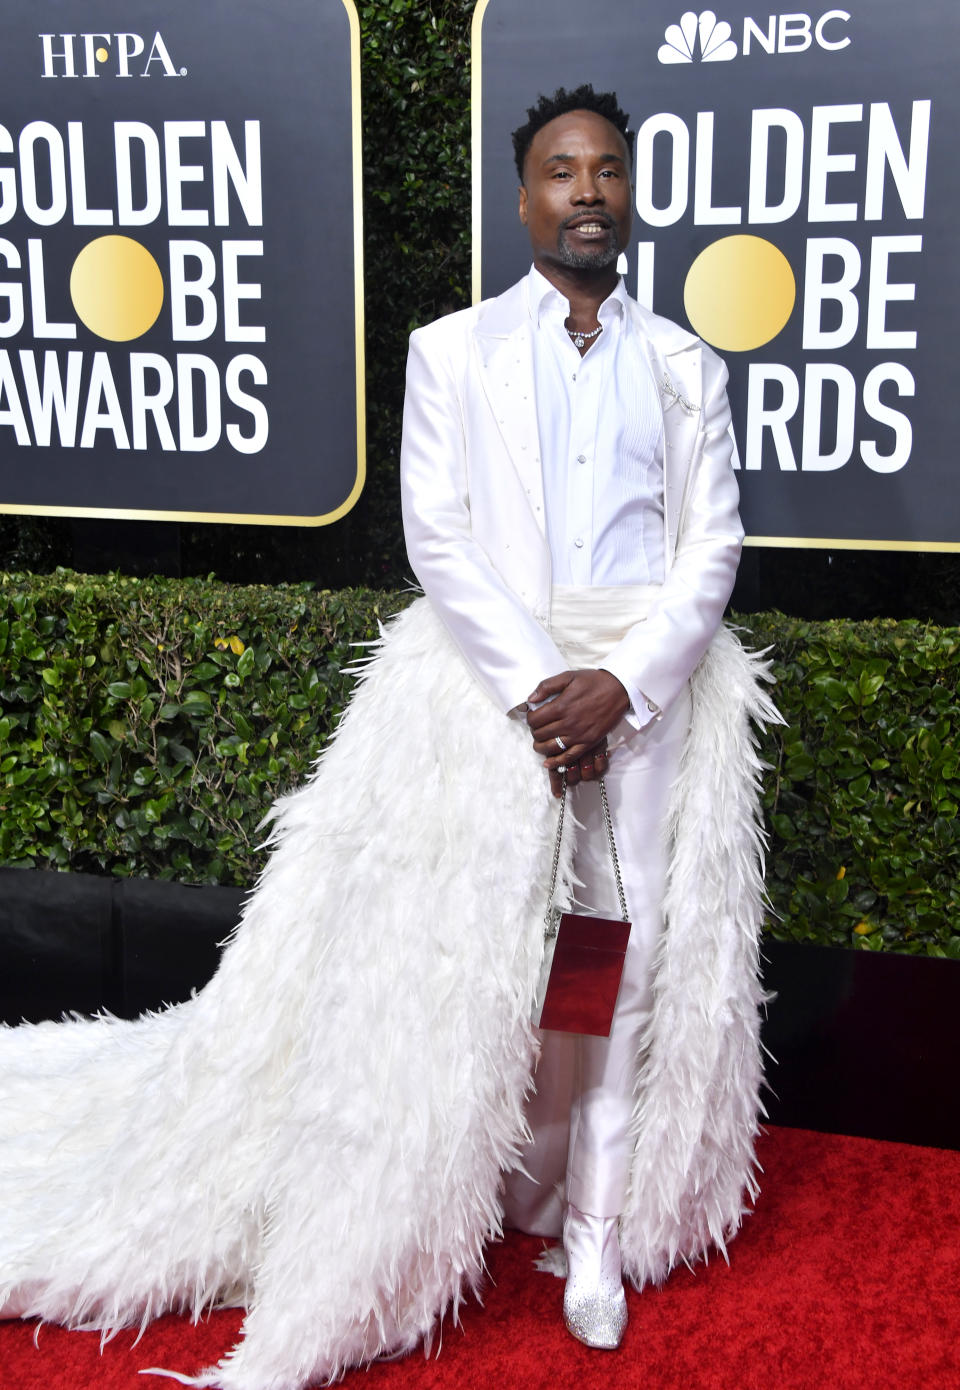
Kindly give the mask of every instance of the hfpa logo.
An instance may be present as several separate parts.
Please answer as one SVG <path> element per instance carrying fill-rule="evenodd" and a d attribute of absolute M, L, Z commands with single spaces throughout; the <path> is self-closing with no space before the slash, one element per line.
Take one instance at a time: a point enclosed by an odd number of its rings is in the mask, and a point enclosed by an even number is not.
<path fill-rule="evenodd" d="M 124 78 L 133 76 L 148 77 L 157 72 L 167 77 L 186 76 L 187 68 L 175 68 L 163 37 L 157 31 L 148 50 L 144 38 L 134 33 L 103 34 L 99 33 L 45 33 L 38 35 L 42 45 L 42 78 L 73 77 L 95 78 L 104 75 Z"/>
<path fill-rule="evenodd" d="M 815 44 L 823 50 L 834 51 L 847 47 L 852 42 L 846 33 L 838 35 L 837 26 L 847 24 L 851 18 L 848 12 L 839 9 L 827 11 L 816 20 L 803 13 L 768 15 L 765 28 L 750 16 L 744 17 L 742 40 L 739 51 L 746 58 L 755 47 L 768 54 L 799 53 Z M 738 54 L 738 46 L 732 35 L 731 25 L 726 21 L 718 21 L 714 11 L 707 10 L 697 14 L 691 11 L 683 14 L 679 23 L 667 26 L 664 36 L 665 41 L 658 51 L 658 60 L 664 64 L 675 64 L 733 60 Z"/>

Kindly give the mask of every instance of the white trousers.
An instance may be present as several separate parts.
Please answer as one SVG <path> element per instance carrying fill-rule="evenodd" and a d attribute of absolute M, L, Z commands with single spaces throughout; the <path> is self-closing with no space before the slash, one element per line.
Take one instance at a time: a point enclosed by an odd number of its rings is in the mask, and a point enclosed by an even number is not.
<path fill-rule="evenodd" d="M 612 752 L 605 780 L 629 914 L 632 926 L 611 1035 L 606 1039 L 546 1031 L 540 1034 L 542 1050 L 526 1115 L 534 1137 L 522 1155 L 523 1168 L 508 1175 L 505 1187 L 505 1219 L 509 1224 L 535 1234 L 559 1236 L 566 1201 L 595 1217 L 616 1217 L 624 1208 L 632 1153 L 630 1123 L 642 1067 L 638 1046 L 652 1005 L 652 967 L 662 927 L 661 907 L 668 859 L 664 823 L 690 716 L 689 696 L 685 693 L 659 720 L 637 733 L 624 720 L 611 735 Z M 650 588 L 555 590 L 552 633 L 572 666 L 601 666 L 603 655 L 647 608 Z M 571 790 L 568 803 L 580 825 L 574 862 L 578 907 L 619 918 L 619 907 L 597 783 L 585 783 Z"/>

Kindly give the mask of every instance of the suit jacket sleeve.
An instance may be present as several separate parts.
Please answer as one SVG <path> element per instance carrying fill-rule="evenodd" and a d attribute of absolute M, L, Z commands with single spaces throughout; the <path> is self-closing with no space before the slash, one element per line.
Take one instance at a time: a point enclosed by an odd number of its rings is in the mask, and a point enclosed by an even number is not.
<path fill-rule="evenodd" d="M 646 699 L 637 711 L 644 718 L 646 700 L 664 711 L 685 685 L 719 627 L 733 587 L 743 539 L 738 512 L 739 491 L 732 465 L 735 448 L 726 391 L 727 369 L 710 349 L 703 348 L 700 428 L 681 506 L 676 553 L 663 585 L 645 620 L 634 625 L 601 664 L 619 678 L 630 694 L 640 691 Z M 677 401 L 666 408 L 679 410 L 684 407 Z"/>
<path fill-rule="evenodd" d="M 522 704 L 541 679 L 566 669 L 567 664 L 547 632 L 505 582 L 472 532 L 464 415 L 457 376 L 436 326 L 412 334 L 408 359 L 401 453 L 401 490 L 404 528 L 408 555 L 416 577 L 481 684 L 505 713 Z M 459 370 L 470 370 L 467 359 Z"/>

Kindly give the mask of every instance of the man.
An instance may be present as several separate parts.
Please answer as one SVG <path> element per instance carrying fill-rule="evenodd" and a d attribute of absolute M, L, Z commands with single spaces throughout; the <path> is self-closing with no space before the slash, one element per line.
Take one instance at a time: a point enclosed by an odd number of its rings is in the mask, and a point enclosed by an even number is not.
<path fill-rule="evenodd" d="M 570 1331 L 592 1345 L 615 1346 L 626 1322 L 620 1269 L 639 1288 L 731 1239 L 751 1194 L 759 1089 L 757 935 L 762 914 L 756 756 L 749 721 L 774 716 L 757 685 L 757 665 L 719 624 L 740 546 L 722 365 L 695 338 L 629 302 L 614 271 L 631 219 L 626 122 L 613 100 L 582 89 L 541 104 L 518 138 L 522 214 L 533 238 L 534 271 L 508 294 L 413 334 L 402 454 L 409 552 L 427 593 L 388 626 L 312 779 L 273 808 L 272 854 L 212 982 L 187 1003 L 129 1023 L 106 1017 L 0 1030 L 0 1314 L 108 1329 L 226 1303 L 246 1308 L 242 1340 L 190 1383 L 239 1390 L 331 1383 L 348 1368 L 431 1341 L 440 1319 L 483 1281 L 485 1246 L 507 1215 L 529 1229 L 563 1234 L 569 1268 L 563 1306 Z M 563 848 L 559 881 L 590 905 L 612 908 L 612 874 L 600 828 L 596 777 L 606 775 L 634 926 L 611 1040 L 536 1039 L 529 1018 L 539 970 L 561 766 L 566 767 L 581 828 L 574 863 Z M 532 1148 L 523 1109 L 539 1047 Z"/>
<path fill-rule="evenodd" d="M 507 1185 L 507 1217 L 526 1230 L 562 1234 L 568 1269 L 563 1311 L 568 1330 L 590 1346 L 617 1347 L 627 1324 L 617 1227 L 625 1208 L 633 1153 L 631 1129 L 641 1047 L 650 1019 L 668 859 L 665 821 L 690 719 L 689 678 L 715 635 L 731 591 L 742 541 L 723 365 L 698 339 L 629 300 L 615 267 L 630 234 L 632 137 L 615 97 L 586 87 L 541 98 L 514 137 L 519 183 L 519 216 L 530 237 L 534 265 L 526 278 L 497 299 L 429 326 L 411 339 L 402 465 L 404 519 L 409 555 L 421 585 L 476 676 L 507 717 L 524 717 L 555 796 L 565 774 L 581 829 L 574 866 L 581 905 L 615 916 L 616 897 L 596 782 L 605 776 L 633 925 L 617 1011 L 609 1040 L 545 1033 L 530 1118 L 535 1140 Z M 491 747 L 487 793 L 495 800 L 499 749 Z"/>

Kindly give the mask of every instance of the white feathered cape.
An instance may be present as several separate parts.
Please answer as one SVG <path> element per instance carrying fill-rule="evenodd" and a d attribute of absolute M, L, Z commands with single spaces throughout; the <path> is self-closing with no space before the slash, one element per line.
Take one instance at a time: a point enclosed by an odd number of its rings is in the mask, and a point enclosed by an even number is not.
<path fill-rule="evenodd" d="M 500 1229 L 499 1181 L 524 1139 L 523 1102 L 537 1048 L 528 1019 L 541 954 L 542 922 L 557 810 L 524 727 L 505 720 L 478 687 L 424 599 L 393 621 L 311 781 L 277 808 L 272 856 L 213 981 L 194 1000 L 132 1023 L 105 1018 L 0 1030 L 0 1308 L 85 1327 L 115 1328 L 176 1308 L 195 1315 L 214 1302 L 242 1302 L 247 1310 L 242 1342 L 195 1382 L 231 1390 L 294 1390 L 386 1352 L 415 1346 L 482 1276 L 484 1243 Z M 637 1149 L 621 1236 L 626 1273 L 640 1286 L 728 1241 L 740 1223 L 745 1193 L 754 1196 L 753 1149 L 759 1103 L 757 936 L 762 907 L 757 792 L 759 769 L 749 722 L 777 716 L 757 682 L 763 665 L 722 630 L 693 678 L 694 716 L 672 814 L 675 842 L 648 1055 L 636 1118 Z"/>

